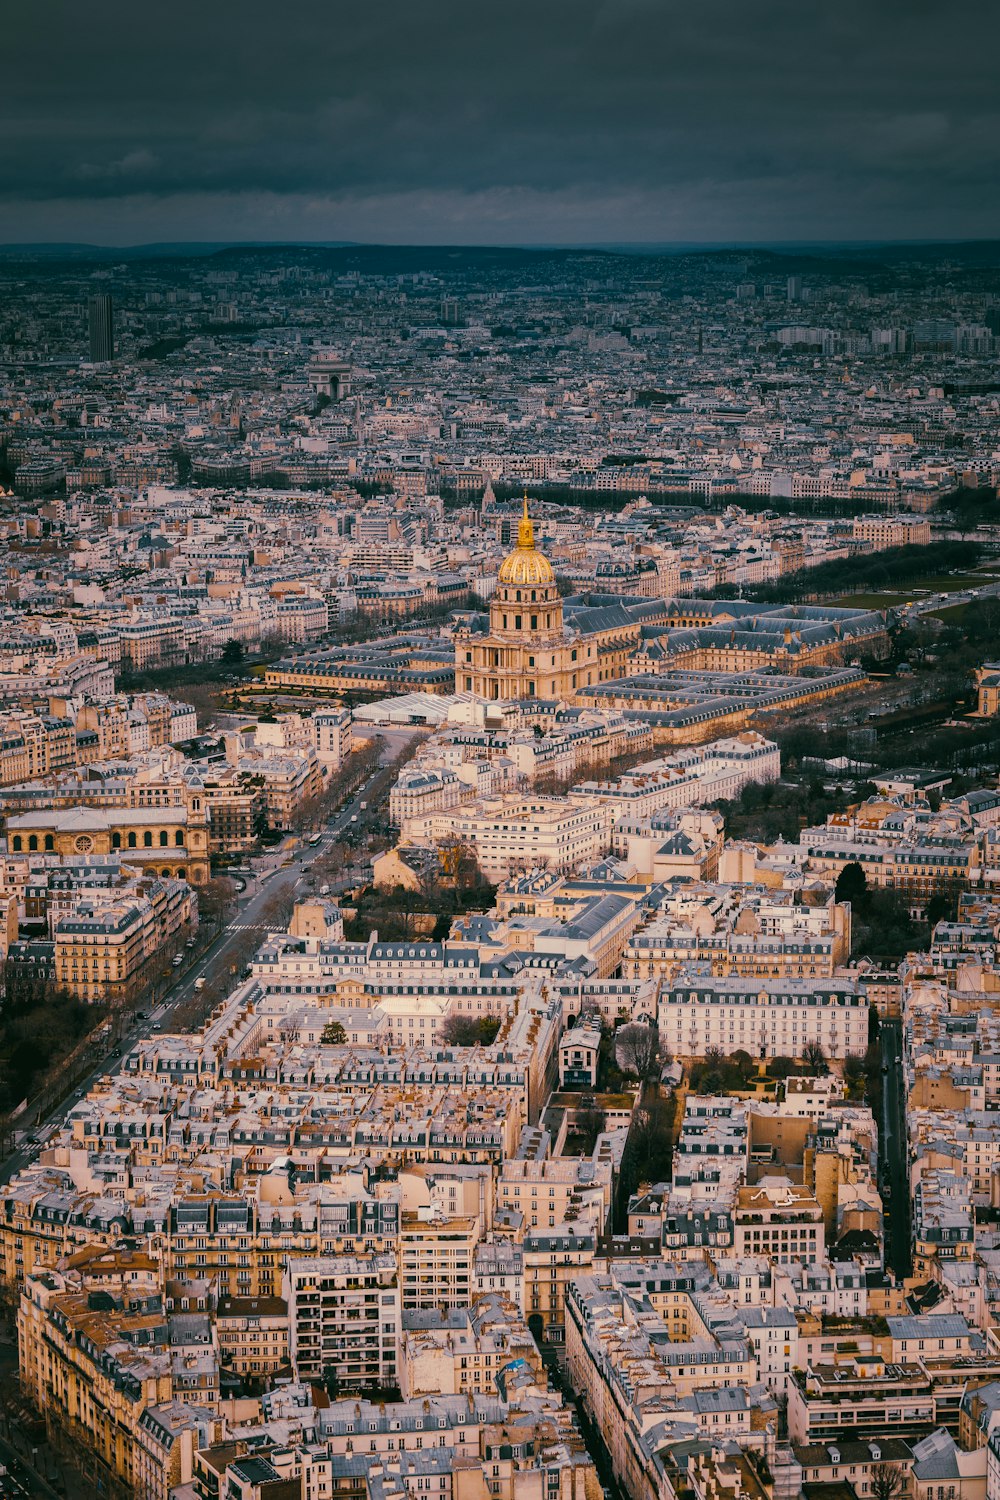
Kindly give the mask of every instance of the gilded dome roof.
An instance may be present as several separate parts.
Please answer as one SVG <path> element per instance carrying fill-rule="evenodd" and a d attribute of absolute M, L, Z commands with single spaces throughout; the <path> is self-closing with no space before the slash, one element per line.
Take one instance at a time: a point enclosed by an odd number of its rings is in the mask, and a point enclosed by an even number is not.
<path fill-rule="evenodd" d="M 555 581 L 554 571 L 548 560 L 535 546 L 532 522 L 528 513 L 528 502 L 525 496 L 522 517 L 519 523 L 517 545 L 504 561 L 499 572 L 499 584 L 508 586 L 531 587 L 550 585 Z"/>

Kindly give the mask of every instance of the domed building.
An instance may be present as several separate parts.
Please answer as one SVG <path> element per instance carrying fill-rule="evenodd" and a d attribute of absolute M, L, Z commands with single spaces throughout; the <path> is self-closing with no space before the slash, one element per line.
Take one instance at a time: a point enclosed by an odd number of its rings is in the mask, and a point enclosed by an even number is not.
<path fill-rule="evenodd" d="M 475 620 L 455 631 L 456 692 L 469 692 L 488 700 L 514 700 L 533 697 L 571 701 L 585 688 L 626 674 L 640 637 L 641 623 L 624 605 L 577 609 L 567 623 L 552 564 L 535 545 L 534 530 L 525 497 L 516 546 L 500 567 L 497 586 L 490 603 L 489 620 Z"/>

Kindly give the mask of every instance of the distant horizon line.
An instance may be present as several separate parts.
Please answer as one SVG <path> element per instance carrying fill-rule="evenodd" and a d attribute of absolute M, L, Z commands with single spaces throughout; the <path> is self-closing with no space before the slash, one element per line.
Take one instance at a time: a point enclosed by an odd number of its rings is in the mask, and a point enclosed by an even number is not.
<path fill-rule="evenodd" d="M 117 243 L 83 240 L 28 240 L 0 241 L 0 252 L 23 250 L 129 251 L 177 249 L 263 248 L 524 250 L 529 251 L 573 250 L 628 251 L 657 251 L 705 249 L 849 248 L 935 246 L 967 246 L 1000 244 L 1000 235 L 992 236 L 929 236 L 907 237 L 747 239 L 742 238 L 673 240 L 555 241 L 551 240 L 473 241 L 451 240 L 422 241 L 371 239 L 309 239 L 294 236 L 270 239 L 260 237 L 135 241 Z"/>

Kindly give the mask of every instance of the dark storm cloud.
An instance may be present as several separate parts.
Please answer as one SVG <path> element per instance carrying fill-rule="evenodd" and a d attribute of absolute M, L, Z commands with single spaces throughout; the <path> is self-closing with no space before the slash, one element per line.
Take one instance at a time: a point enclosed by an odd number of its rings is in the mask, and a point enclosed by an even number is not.
<path fill-rule="evenodd" d="M 5 17 L 5 83 L 0 106 L 0 240 L 41 237 L 178 238 L 254 235 L 410 239 L 579 239 L 1000 234 L 995 188 L 1000 160 L 1000 109 L 995 80 L 996 11 L 981 0 L 959 0 L 945 9 L 926 0 L 856 0 L 808 5 L 801 0 L 527 0 L 340 3 L 316 0 L 273 6 L 230 0 L 94 0 L 35 0 Z"/>

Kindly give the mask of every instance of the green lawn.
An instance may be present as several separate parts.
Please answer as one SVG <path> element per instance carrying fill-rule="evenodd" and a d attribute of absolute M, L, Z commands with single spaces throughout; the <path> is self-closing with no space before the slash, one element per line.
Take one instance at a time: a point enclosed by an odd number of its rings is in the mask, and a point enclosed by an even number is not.
<path fill-rule="evenodd" d="M 929 595 L 959 592 L 971 587 L 979 587 L 986 583 L 995 581 L 1000 575 L 994 570 L 982 570 L 953 577 L 947 575 L 931 576 L 890 591 L 869 592 L 843 595 L 832 602 L 839 606 L 855 606 L 876 609 L 899 607 L 908 603 L 925 601 Z"/>
<path fill-rule="evenodd" d="M 952 625 L 959 625 L 970 608 L 969 602 L 956 605 L 943 605 L 939 608 L 927 612 L 927 616 L 939 619 L 944 623 Z"/>
<path fill-rule="evenodd" d="M 933 576 L 921 580 L 919 584 L 910 585 L 916 595 L 938 592 L 957 592 L 969 587 L 980 587 L 985 583 L 994 582 L 999 576 L 995 568 L 978 570 L 960 574 L 954 577 L 949 575 Z"/>
<path fill-rule="evenodd" d="M 898 607 L 914 595 L 903 592 L 895 593 L 862 593 L 845 595 L 832 600 L 832 604 L 838 607 L 849 607 L 875 609 L 879 610 Z"/>

